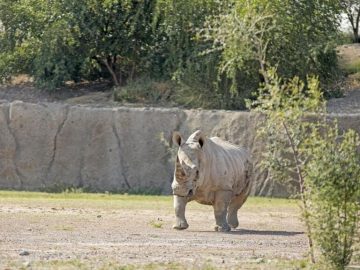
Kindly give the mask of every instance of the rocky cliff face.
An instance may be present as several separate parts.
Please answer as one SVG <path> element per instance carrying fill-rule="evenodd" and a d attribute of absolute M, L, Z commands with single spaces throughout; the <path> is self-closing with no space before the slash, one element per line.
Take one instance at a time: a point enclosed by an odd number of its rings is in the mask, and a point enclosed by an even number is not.
<path fill-rule="evenodd" d="M 252 190 L 252 194 L 268 196 L 287 196 L 285 188 L 277 184 L 259 165 L 263 144 L 255 137 L 256 125 L 259 116 L 246 112 L 214 111 L 124 107 L 108 108 L 83 107 L 52 103 L 37 104 L 15 102 L 0 104 L 0 189 L 33 190 L 60 190 L 71 187 L 81 187 L 89 191 L 109 192 L 136 191 L 158 192 L 165 194 L 170 194 L 176 148 L 172 149 L 169 145 L 172 130 L 180 130 L 185 138 L 196 129 L 201 129 L 209 136 L 218 136 L 231 142 L 249 148 L 253 155 L 255 166 L 255 183 Z M 352 115 L 337 115 L 341 127 L 355 129 L 360 133 L 360 114 Z"/>

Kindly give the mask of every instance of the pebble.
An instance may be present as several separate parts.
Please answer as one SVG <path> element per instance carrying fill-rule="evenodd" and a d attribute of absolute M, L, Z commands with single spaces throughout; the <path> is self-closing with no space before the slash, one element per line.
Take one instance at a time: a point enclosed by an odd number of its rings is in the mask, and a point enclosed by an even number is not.
<path fill-rule="evenodd" d="M 23 250 L 18 254 L 21 256 L 27 256 L 31 254 L 27 251 L 25 250 Z"/>

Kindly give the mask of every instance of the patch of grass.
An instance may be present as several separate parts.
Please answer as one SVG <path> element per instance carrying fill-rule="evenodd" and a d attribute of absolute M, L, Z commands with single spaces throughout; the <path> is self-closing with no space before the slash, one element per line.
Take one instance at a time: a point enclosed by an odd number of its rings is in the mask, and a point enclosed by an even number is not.
<path fill-rule="evenodd" d="M 51 187 L 48 187 L 44 189 L 40 189 L 41 192 L 50 193 L 99 193 L 97 191 L 87 187 L 79 187 L 71 186 L 60 184 L 56 184 Z M 116 192 L 112 192 L 115 194 L 123 194 L 146 195 L 161 195 L 162 193 L 162 189 L 158 187 L 151 187 L 149 188 L 135 188 L 123 190 L 119 190 Z M 109 191 L 104 193 L 109 194 Z"/>
<path fill-rule="evenodd" d="M 127 194 L 136 195 L 161 195 L 162 193 L 162 189 L 160 188 L 155 187 L 151 188 L 135 188 L 131 189 L 126 192 Z"/>
<path fill-rule="evenodd" d="M 106 209 L 145 209 L 172 209 L 172 196 L 160 196 L 119 194 L 101 193 L 54 193 L 32 192 L 6 191 L 0 191 L 0 204 L 8 203 L 12 204 L 28 206 L 31 205 L 35 206 L 60 207 L 68 208 L 69 207 L 83 208 Z"/>
<path fill-rule="evenodd" d="M 74 193 L 70 192 L 56 193 L 30 192 L 16 191 L 0 191 L 0 204 L 7 203 L 28 206 L 30 205 L 54 207 L 72 207 L 83 208 L 87 207 L 99 209 L 145 209 L 159 209 L 173 211 L 173 200 L 172 196 L 137 195 L 123 194 L 97 193 Z M 263 211 L 264 208 L 269 209 L 273 209 L 296 208 L 298 201 L 291 199 L 265 198 L 263 197 L 250 197 L 241 209 L 251 211 Z M 209 206 L 199 204 L 195 202 L 191 202 L 188 206 L 189 210 L 194 209 L 208 211 L 212 211 Z"/>
<path fill-rule="evenodd" d="M 349 63 L 345 66 L 344 65 L 345 72 L 349 74 L 353 74 L 360 73 L 360 59 L 358 59 Z"/>
<path fill-rule="evenodd" d="M 164 224 L 161 220 L 152 220 L 148 223 L 154 228 L 156 228 L 161 229 Z"/>
<path fill-rule="evenodd" d="M 153 200 L 151 199 L 159 200 L 163 200 L 167 201 L 171 197 L 167 196 L 137 195 L 122 194 L 100 193 L 93 193 L 71 192 L 54 193 L 40 192 L 14 191 L 2 190 L 4 191 L 0 191 L 0 199 L 10 198 L 33 199 L 59 199 L 82 200 L 88 200 L 92 201 L 96 200 L 105 201 L 109 200 L 128 201 L 136 201 Z"/>
<path fill-rule="evenodd" d="M 56 225 L 55 230 L 60 231 L 74 231 L 74 227 L 70 226 L 62 225 L 58 226 L 57 227 Z"/>
<path fill-rule="evenodd" d="M 9 263 L 0 262 L 0 269 L 17 269 L 21 270 L 34 269 L 43 270 L 47 269 L 66 270 L 86 270 L 91 268 L 89 264 L 80 260 L 76 259 L 72 260 L 54 260 L 44 261 L 46 260 L 27 262 L 19 261 L 7 262 Z"/>
<path fill-rule="evenodd" d="M 163 205 L 170 205 L 172 208 L 172 196 L 164 195 L 140 195 L 122 194 L 100 193 L 82 193 L 72 192 L 54 193 L 38 192 L 16 191 L 0 190 L 0 202 L 8 201 L 11 202 L 32 201 L 41 202 L 49 201 L 47 202 L 55 201 L 72 201 L 76 200 L 77 204 L 82 201 L 90 203 L 109 203 L 113 202 L 120 206 L 122 205 L 126 207 L 128 205 L 144 207 L 144 209 L 149 209 L 153 208 L 154 204 Z M 243 207 L 295 207 L 297 204 L 298 200 L 292 199 L 271 198 L 265 197 L 249 197 Z M 189 203 L 193 204 L 200 205 L 194 202 Z"/>
<path fill-rule="evenodd" d="M 62 260 L 40 261 L 33 262 L 28 266 L 24 266 L 24 264 L 20 262 L 11 264 L 12 269 L 71 269 L 81 269 L 118 270 L 138 270 L 136 269 L 145 270 L 209 270 L 226 269 L 221 264 L 219 265 L 212 262 L 208 262 L 200 264 L 195 263 L 191 265 L 176 262 L 160 263 L 138 264 L 136 265 L 132 264 L 124 265 L 118 262 L 110 261 L 106 262 L 92 261 L 82 261 L 78 259 L 74 260 Z M 251 260 L 240 263 L 242 264 L 232 266 L 231 269 L 237 270 L 248 269 L 286 270 L 313 269 L 311 265 L 304 260 L 296 260 L 292 261 L 288 260 L 275 260 L 249 261 Z M 8 264 L 9 268 L 10 264 Z"/>
<path fill-rule="evenodd" d="M 75 193 L 92 192 L 82 187 L 80 187 L 70 186 L 62 184 L 54 184 L 53 186 L 45 188 L 40 190 L 41 192 L 56 193 Z"/>

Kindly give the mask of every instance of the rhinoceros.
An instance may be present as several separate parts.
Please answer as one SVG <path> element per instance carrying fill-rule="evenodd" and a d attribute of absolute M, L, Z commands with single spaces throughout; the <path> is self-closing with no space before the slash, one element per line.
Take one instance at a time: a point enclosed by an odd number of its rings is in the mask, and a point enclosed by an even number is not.
<path fill-rule="evenodd" d="M 215 231 L 228 231 L 239 226 L 237 213 L 248 197 L 251 187 L 252 163 L 248 151 L 240 147 L 225 141 L 217 137 L 207 138 L 202 131 L 196 130 L 185 142 L 179 132 L 173 132 L 172 140 L 175 145 L 179 147 L 176 159 L 174 176 L 172 184 L 176 222 L 173 228 L 179 230 L 187 229 L 189 226 L 185 217 L 185 209 L 187 203 L 194 200 L 201 204 L 211 205 L 213 206 L 216 223 L 215 227 Z"/>

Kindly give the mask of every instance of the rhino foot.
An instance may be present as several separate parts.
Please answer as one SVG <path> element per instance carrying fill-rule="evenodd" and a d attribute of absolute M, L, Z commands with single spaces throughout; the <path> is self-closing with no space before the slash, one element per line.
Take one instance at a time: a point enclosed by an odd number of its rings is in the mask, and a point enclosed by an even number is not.
<path fill-rule="evenodd" d="M 214 228 L 215 231 L 222 232 L 229 232 L 231 229 L 229 225 L 227 224 L 223 224 L 222 226 L 216 225 Z"/>
<path fill-rule="evenodd" d="M 187 222 L 181 221 L 183 222 L 177 222 L 174 226 L 173 224 L 173 229 L 180 230 L 184 230 L 188 228 L 189 226 Z"/>
<path fill-rule="evenodd" d="M 236 215 L 232 215 L 234 216 L 229 216 L 227 221 L 231 228 L 235 229 L 236 228 L 239 226 L 239 223 Z"/>

